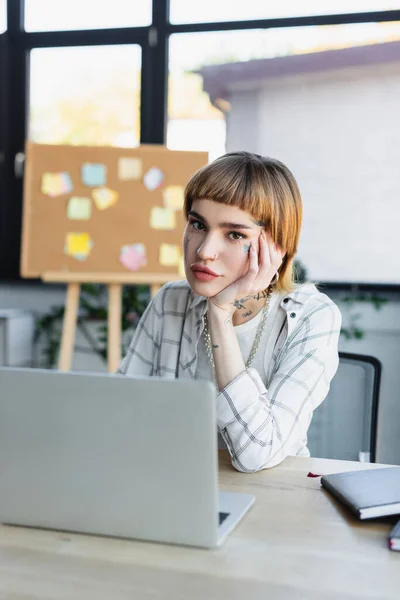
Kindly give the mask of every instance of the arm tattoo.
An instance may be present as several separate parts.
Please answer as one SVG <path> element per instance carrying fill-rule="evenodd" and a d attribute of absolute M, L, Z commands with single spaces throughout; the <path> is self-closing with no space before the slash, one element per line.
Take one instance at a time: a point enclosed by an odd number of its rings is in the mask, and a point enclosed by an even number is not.
<path fill-rule="evenodd" d="M 242 313 L 242 317 L 244 317 L 244 318 L 249 316 L 253 314 L 253 312 L 252 311 L 248 311 L 244 313 Z"/>

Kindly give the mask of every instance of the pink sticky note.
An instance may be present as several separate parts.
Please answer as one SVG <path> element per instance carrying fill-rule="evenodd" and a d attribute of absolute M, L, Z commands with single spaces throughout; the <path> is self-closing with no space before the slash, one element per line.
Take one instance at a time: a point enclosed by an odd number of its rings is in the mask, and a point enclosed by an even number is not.
<path fill-rule="evenodd" d="M 122 265 L 131 271 L 137 271 L 143 266 L 147 264 L 146 254 L 144 245 L 140 243 L 122 246 L 120 253 L 120 261 Z"/>

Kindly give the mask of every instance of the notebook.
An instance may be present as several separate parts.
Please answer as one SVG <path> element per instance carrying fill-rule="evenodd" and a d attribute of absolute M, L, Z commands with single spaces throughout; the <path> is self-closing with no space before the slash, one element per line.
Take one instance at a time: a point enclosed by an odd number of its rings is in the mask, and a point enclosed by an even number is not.
<path fill-rule="evenodd" d="M 360 519 L 367 519 L 391 515 L 400 514 L 400 467 L 384 467 L 379 468 L 347 472 L 326 475 L 321 477 L 321 485 L 341 501 Z"/>

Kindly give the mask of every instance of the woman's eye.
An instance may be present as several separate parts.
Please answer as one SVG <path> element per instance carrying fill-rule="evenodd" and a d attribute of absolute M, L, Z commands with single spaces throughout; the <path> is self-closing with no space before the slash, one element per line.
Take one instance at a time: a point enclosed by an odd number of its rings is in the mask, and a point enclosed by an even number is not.
<path fill-rule="evenodd" d="M 198 230 L 203 230 L 204 228 L 204 224 L 199 221 L 190 221 L 191 226 L 195 229 Z"/>
<path fill-rule="evenodd" d="M 231 232 L 228 235 L 229 238 L 234 241 L 238 241 L 242 239 L 245 239 L 245 236 L 242 234 L 235 231 Z"/>

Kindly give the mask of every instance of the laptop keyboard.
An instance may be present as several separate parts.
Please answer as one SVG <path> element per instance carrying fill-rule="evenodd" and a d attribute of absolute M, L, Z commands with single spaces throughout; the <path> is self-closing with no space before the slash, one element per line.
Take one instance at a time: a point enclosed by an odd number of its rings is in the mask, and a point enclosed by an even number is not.
<path fill-rule="evenodd" d="M 223 512 L 219 512 L 219 525 L 221 525 L 229 515 L 230 513 Z"/>

